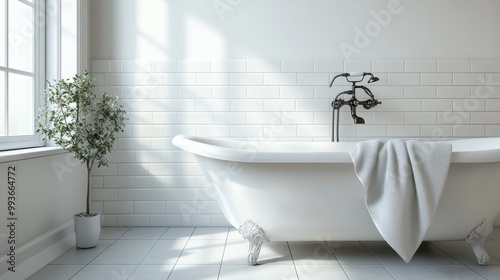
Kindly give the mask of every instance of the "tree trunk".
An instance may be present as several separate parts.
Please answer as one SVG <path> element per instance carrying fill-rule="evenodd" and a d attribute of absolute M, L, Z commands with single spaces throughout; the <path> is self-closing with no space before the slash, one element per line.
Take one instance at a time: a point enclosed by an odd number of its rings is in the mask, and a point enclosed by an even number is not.
<path fill-rule="evenodd" d="M 89 161 L 89 159 L 86 163 L 87 167 L 87 188 L 86 207 L 86 211 L 87 215 L 90 215 L 90 201 L 91 183 L 91 172 L 93 165 L 93 161 Z"/>

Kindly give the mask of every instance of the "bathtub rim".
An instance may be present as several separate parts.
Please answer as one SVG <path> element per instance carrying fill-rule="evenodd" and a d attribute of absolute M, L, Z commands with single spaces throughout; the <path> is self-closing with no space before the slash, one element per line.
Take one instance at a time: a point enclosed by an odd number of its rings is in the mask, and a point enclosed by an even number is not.
<path fill-rule="evenodd" d="M 182 135 L 178 135 L 173 138 L 172 143 L 176 146 L 184 150 L 197 155 L 222 160 L 236 162 L 259 163 L 353 163 L 348 150 L 356 148 L 357 142 L 294 142 L 250 141 L 204 137 L 198 136 Z M 441 141 L 451 143 L 453 147 L 451 163 L 477 163 L 500 162 L 500 137 L 486 137 L 484 138 L 470 138 Z M 329 151 L 320 151 L 312 149 L 308 150 L 307 149 L 297 150 L 297 147 L 316 148 L 323 146 L 332 149 Z M 266 150 L 261 147 L 275 147 L 279 145 L 289 148 L 278 150 Z M 480 148 L 485 146 L 489 148 Z M 466 150 L 464 147 L 470 147 Z"/>

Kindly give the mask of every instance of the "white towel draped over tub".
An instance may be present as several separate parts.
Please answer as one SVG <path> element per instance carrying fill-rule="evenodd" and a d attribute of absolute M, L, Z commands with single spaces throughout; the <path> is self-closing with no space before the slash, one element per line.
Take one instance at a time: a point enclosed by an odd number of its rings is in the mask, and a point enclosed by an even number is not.
<path fill-rule="evenodd" d="M 365 141 L 358 144 L 357 149 L 350 152 L 357 176 L 366 190 L 366 206 L 377 228 L 384 239 L 402 258 L 405 262 L 409 262 L 421 243 L 438 206 L 448 173 L 451 157 L 452 144 L 440 142 L 427 142 L 407 141 L 395 139 L 385 142 L 378 140 Z"/>

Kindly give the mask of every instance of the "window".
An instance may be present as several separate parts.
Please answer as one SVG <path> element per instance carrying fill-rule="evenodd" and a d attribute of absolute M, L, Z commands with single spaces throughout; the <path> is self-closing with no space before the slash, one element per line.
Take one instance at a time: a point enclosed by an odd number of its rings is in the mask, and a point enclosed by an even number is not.
<path fill-rule="evenodd" d="M 63 78 L 70 78 L 77 73 L 81 64 L 83 70 L 86 63 L 82 50 L 83 45 L 79 45 L 80 36 L 79 28 L 83 29 L 85 18 L 78 13 L 87 11 L 86 1 L 80 0 L 0 0 L 0 151 L 5 150 L 41 146 L 45 145 L 35 134 L 34 120 L 39 102 L 45 102 L 42 98 L 46 80 L 57 80 Z"/>
<path fill-rule="evenodd" d="M 38 146 L 42 144 L 34 135 L 34 116 L 38 98 L 38 93 L 41 89 L 40 82 L 44 77 L 44 72 L 39 62 L 43 51 L 43 13 L 39 13 L 43 7 L 41 1 L 17 0 L 0 0 L 0 100 L 0 150 Z"/>

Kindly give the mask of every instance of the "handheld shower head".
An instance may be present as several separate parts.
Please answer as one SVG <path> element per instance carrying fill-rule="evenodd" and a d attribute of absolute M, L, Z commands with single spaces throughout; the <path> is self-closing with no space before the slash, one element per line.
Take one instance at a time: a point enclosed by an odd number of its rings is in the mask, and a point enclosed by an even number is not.
<path fill-rule="evenodd" d="M 374 76 L 373 76 L 369 79 L 368 83 L 371 83 L 379 81 L 379 78 Z"/>
<path fill-rule="evenodd" d="M 379 78 L 374 76 L 372 73 L 365 73 L 366 76 L 370 76 L 370 78 L 367 83 L 371 83 L 379 81 Z"/>
<path fill-rule="evenodd" d="M 348 82 L 355 83 L 363 81 L 366 76 L 369 76 L 370 78 L 367 83 L 371 83 L 379 81 L 379 78 L 374 76 L 372 73 L 366 72 L 349 72 L 347 73 L 342 73 L 337 75 L 332 79 L 330 83 L 330 87 L 332 87 L 334 82 L 337 78 L 342 77 L 346 78 Z M 355 80 L 349 79 L 351 78 L 358 78 L 357 80 L 353 79 Z"/>

